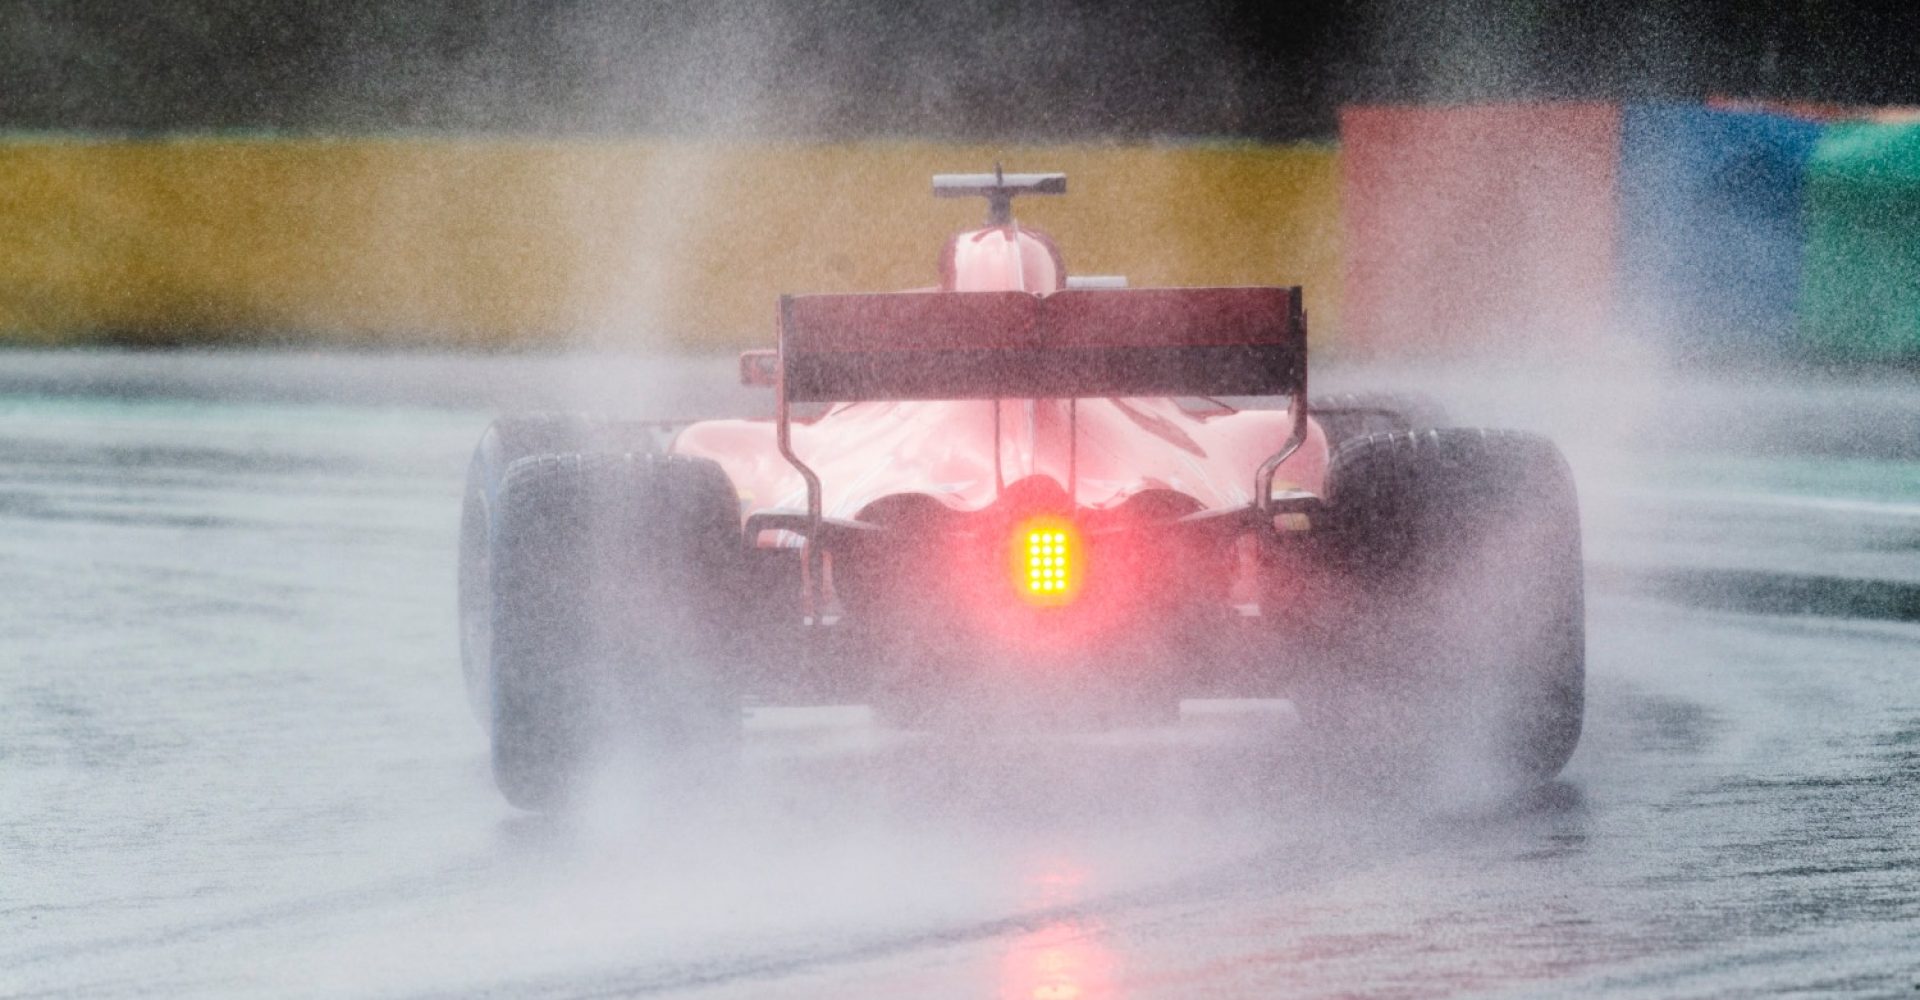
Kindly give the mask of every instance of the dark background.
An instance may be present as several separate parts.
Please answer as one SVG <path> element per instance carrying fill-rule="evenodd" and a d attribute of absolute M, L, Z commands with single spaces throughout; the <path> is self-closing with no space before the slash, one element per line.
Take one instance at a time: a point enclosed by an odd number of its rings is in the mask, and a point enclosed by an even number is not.
<path fill-rule="evenodd" d="M 883 137 L 1054 139 L 1173 137 L 1330 138 L 1341 103 L 1534 97 L 1699 98 L 1709 94 L 1872 103 L 1920 103 L 1920 18 L 1907 3 L 1883 8 L 1817 0 L 1726 2 L 1515 0 L 1317 0 L 1293 4 L 1221 0 L 1126 4 L 968 0 L 830 0 L 826 2 L 405 2 L 362 0 L 0 0 L 0 128 L 135 133 L 218 130 L 329 132 L 680 133 L 802 138 Z"/>

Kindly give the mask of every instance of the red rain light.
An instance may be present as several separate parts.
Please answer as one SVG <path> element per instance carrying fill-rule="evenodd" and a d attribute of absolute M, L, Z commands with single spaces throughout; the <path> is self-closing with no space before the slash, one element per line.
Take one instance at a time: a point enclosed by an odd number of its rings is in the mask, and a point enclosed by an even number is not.
<path fill-rule="evenodd" d="M 1057 604 L 1069 602 L 1080 587 L 1083 568 L 1078 536 L 1069 522 L 1056 518 L 1038 518 L 1025 523 L 1017 530 L 1012 548 L 1016 587 L 1028 601 L 1038 604 Z"/>

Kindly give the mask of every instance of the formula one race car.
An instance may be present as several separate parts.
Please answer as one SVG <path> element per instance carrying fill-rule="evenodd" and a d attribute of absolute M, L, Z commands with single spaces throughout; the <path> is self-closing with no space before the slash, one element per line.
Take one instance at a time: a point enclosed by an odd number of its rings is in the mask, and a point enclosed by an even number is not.
<path fill-rule="evenodd" d="M 944 244 L 938 288 L 888 294 L 788 295 L 779 301 L 779 350 L 743 354 L 742 379 L 775 392 L 775 416 L 666 426 L 562 414 L 506 417 L 487 430 L 471 463 L 463 518 L 459 608 L 469 694 L 490 732 L 496 783 L 514 805 L 543 809 L 564 801 L 584 762 L 609 741 L 638 741 L 663 762 L 718 761 L 738 747 L 745 705 L 867 703 L 884 724 L 913 727 L 1080 727 L 1176 717 L 1182 697 L 1290 698 L 1307 731 L 1361 750 L 1381 768 L 1415 768 L 1465 746 L 1523 783 L 1556 775 L 1580 738 L 1584 694 L 1583 581 L 1575 498 L 1567 466 L 1552 443 L 1523 433 L 1447 428 L 1422 403 L 1351 396 L 1308 406 L 1305 314 L 1299 287 L 1127 288 L 1121 278 L 1070 279 L 1056 244 L 1012 218 L 1015 196 L 1065 193 L 1065 175 L 996 172 L 935 177 L 934 194 L 986 198 L 987 223 Z"/>

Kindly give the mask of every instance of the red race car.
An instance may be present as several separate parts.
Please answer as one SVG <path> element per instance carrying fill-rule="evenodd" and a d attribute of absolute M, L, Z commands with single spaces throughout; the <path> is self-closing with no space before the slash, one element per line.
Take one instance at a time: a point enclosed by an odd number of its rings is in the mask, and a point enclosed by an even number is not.
<path fill-rule="evenodd" d="M 1306 317 L 1299 287 L 1132 289 L 1120 278 L 1073 279 L 1052 240 L 1012 218 L 1015 196 L 1065 193 L 1065 175 L 936 176 L 934 194 L 986 198 L 987 223 L 945 243 L 938 288 L 886 294 L 784 296 L 779 303 L 779 349 L 742 355 L 742 379 L 774 390 L 774 417 L 662 425 L 561 414 L 504 417 L 486 431 L 470 466 L 463 518 L 459 605 L 468 692 L 490 733 L 496 782 L 511 803 L 536 810 L 563 802 L 582 765 L 605 743 L 628 740 L 689 768 L 735 749 L 746 704 L 868 703 L 883 723 L 915 727 L 1077 727 L 1177 717 L 1181 697 L 1288 697 L 1308 729 L 1367 750 L 1380 768 L 1420 768 L 1449 748 L 1469 747 L 1523 782 L 1556 775 L 1579 740 L 1584 693 L 1583 584 L 1575 494 L 1566 464 L 1552 443 L 1522 433 L 1446 428 L 1429 405 L 1381 396 L 1307 401 Z"/>

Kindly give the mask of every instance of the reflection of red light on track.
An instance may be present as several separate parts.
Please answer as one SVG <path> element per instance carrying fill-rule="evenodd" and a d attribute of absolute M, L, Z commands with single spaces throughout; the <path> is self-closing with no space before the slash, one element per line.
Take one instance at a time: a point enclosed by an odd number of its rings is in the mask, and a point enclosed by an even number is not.
<path fill-rule="evenodd" d="M 1015 586 L 1029 602 L 1041 605 L 1054 605 L 1068 603 L 1079 590 L 1085 570 L 1079 539 L 1071 523 L 1059 518 L 1042 517 L 1025 521 L 1016 532 L 1012 551 Z"/>
<path fill-rule="evenodd" d="M 1115 995 L 1115 955 L 1100 942 L 1098 928 L 1089 924 L 1065 921 L 1045 926 L 1017 939 L 1004 960 L 1001 996 L 1007 1000 L 1100 1000 Z"/>
<path fill-rule="evenodd" d="M 1042 926 L 1016 939 L 1002 960 L 1001 996 L 1007 1000 L 1102 1000 L 1116 995 L 1117 955 L 1104 944 L 1105 930 L 1096 922 L 1064 918 Z M 1042 910 L 1073 906 L 1081 901 L 1089 872 L 1068 860 L 1054 859 L 1025 879 L 1029 891 L 1022 903 Z"/>

